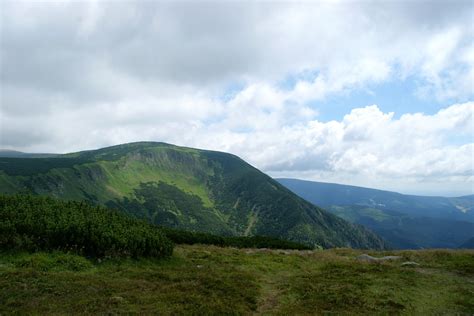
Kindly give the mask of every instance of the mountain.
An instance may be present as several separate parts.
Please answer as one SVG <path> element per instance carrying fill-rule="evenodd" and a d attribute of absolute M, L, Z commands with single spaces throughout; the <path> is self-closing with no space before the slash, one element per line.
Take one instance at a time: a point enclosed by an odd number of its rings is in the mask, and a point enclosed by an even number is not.
<path fill-rule="evenodd" d="M 292 179 L 278 179 L 278 181 L 305 199 L 323 206 L 334 214 L 351 222 L 362 225 L 372 230 L 389 242 L 392 247 L 404 249 L 433 248 L 456 248 L 465 241 L 474 236 L 474 222 L 470 221 L 473 211 L 473 196 L 454 198 L 410 196 L 392 192 L 345 185 L 322 183 Z"/>
<path fill-rule="evenodd" d="M 459 246 L 460 249 L 474 249 L 474 237 L 471 238 Z"/>
<path fill-rule="evenodd" d="M 323 247 L 348 246 L 358 248 L 385 248 L 385 243 L 378 236 L 359 225 L 354 225 L 302 199 L 271 178 L 236 156 L 226 153 L 195 149 L 154 142 L 139 142 L 45 158 L 0 158 L 0 194 L 28 193 L 51 196 L 66 200 L 85 200 L 117 209 L 136 217 L 145 219 L 154 224 L 190 230 L 242 236 L 261 235 L 271 236 Z"/>
<path fill-rule="evenodd" d="M 4 149 L 0 149 L 0 157 L 19 158 L 44 158 L 57 156 L 57 154 L 43 153 L 26 153 L 18 151 Z"/>
<path fill-rule="evenodd" d="M 463 242 L 469 238 L 474 236 L 474 223 L 463 221 L 459 221 L 430 217 L 413 217 L 406 214 L 395 211 L 378 209 L 370 207 L 355 205 L 349 206 L 332 206 L 328 208 L 331 212 L 351 222 L 365 226 L 375 232 L 386 240 L 389 241 L 392 247 L 402 249 L 437 248 L 456 248 Z"/>
<path fill-rule="evenodd" d="M 474 195 L 470 195 L 461 197 L 446 197 L 424 196 L 406 195 L 394 192 L 380 190 L 354 186 L 292 179 L 278 179 L 276 180 L 297 194 L 307 200 L 322 207 L 327 207 L 333 205 L 358 205 L 372 207 L 377 209 L 398 211 L 412 216 L 425 217 L 431 217 L 474 222 Z"/>

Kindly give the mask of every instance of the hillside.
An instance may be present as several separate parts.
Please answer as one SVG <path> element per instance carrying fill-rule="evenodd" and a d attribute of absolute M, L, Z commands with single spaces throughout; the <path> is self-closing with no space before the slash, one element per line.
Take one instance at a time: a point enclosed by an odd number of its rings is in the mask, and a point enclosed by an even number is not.
<path fill-rule="evenodd" d="M 0 194 L 28 193 L 51 196 L 66 200 L 85 200 L 115 208 L 133 216 L 147 220 L 153 224 L 190 230 L 210 232 L 225 235 L 249 236 L 254 235 L 272 236 L 323 247 L 346 246 L 360 248 L 384 248 L 384 243 L 378 236 L 359 226 L 353 225 L 305 201 L 269 177 L 232 154 L 174 146 L 164 143 L 140 142 L 46 158 L 0 158 Z"/>
<path fill-rule="evenodd" d="M 278 181 L 300 196 L 312 202 L 323 206 L 333 213 L 351 222 L 363 225 L 375 232 L 389 242 L 392 247 L 404 249 L 433 248 L 457 248 L 465 241 L 474 235 L 474 224 L 471 220 L 473 213 L 473 196 L 454 198 L 409 196 L 398 193 L 358 187 L 326 183 L 322 183 L 292 179 L 278 179 Z"/>
<path fill-rule="evenodd" d="M 463 221 L 459 221 L 429 217 L 413 217 L 399 212 L 356 205 L 349 206 L 332 206 L 327 209 L 340 217 L 352 222 L 363 225 L 375 232 L 389 242 L 392 247 L 400 249 L 439 248 L 457 248 L 466 240 L 474 235 L 474 223 Z"/>
<path fill-rule="evenodd" d="M 474 249 L 474 237 L 471 238 L 459 246 L 460 249 Z"/>
<path fill-rule="evenodd" d="M 200 246 L 177 246 L 172 258 L 163 260 L 145 259 L 132 260 L 120 259 L 96 261 L 73 255 L 55 252 L 51 253 L 18 254 L 0 253 L 0 314 L 39 314 L 43 315 L 58 314 L 138 314 L 187 315 L 323 315 L 327 314 L 346 315 L 471 315 L 474 311 L 474 252 L 466 250 L 449 251 L 443 250 L 369 252 L 373 256 L 396 255 L 401 259 L 379 263 L 366 263 L 356 259 L 363 251 L 344 249 L 337 249 L 314 251 L 289 251 L 223 248 Z M 404 261 L 416 261 L 420 266 L 401 266 Z"/>
<path fill-rule="evenodd" d="M 317 205 L 324 207 L 335 205 L 359 205 L 402 212 L 412 216 L 420 216 L 441 218 L 474 222 L 474 195 L 470 195 L 461 197 L 445 197 L 408 195 L 387 191 L 354 186 L 301 180 L 295 179 L 278 179 L 276 180 L 305 199 Z"/>

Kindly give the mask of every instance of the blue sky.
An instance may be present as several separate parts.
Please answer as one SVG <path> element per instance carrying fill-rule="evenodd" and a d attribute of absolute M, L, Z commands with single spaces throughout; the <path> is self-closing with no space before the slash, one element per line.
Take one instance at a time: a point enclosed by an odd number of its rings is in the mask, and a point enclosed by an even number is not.
<path fill-rule="evenodd" d="M 234 153 L 271 175 L 366 186 L 408 193 L 439 195 L 473 194 L 474 138 L 474 33 L 472 1 L 342 1 L 294 2 L 176 2 L 92 1 L 45 2 L 2 1 L 0 5 L 1 92 L 0 97 L 0 147 L 31 152 L 70 152 L 134 141 L 152 140 Z"/>
<path fill-rule="evenodd" d="M 436 113 L 445 106 L 445 103 L 439 101 L 432 97 L 420 97 L 416 95 L 418 85 L 418 81 L 414 78 L 407 78 L 405 79 L 392 79 L 389 81 L 356 90 L 350 90 L 342 94 L 329 97 L 321 101 L 316 101 L 311 105 L 320 110 L 319 119 L 323 121 L 334 120 L 339 120 L 354 107 L 362 107 L 366 105 L 377 104 L 383 112 L 394 112 L 397 118 L 406 113 L 420 112 L 431 115 Z"/>

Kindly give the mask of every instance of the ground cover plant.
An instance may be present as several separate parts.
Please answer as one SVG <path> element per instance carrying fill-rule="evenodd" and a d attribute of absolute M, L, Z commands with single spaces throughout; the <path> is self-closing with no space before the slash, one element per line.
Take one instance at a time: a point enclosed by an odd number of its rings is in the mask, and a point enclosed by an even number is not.
<path fill-rule="evenodd" d="M 57 314 L 97 314 L 131 313 L 154 314 L 245 315 L 319 315 L 331 313 L 352 315 L 381 314 L 410 315 L 471 315 L 474 311 L 474 252 L 467 250 L 434 250 L 371 252 L 373 256 L 392 255 L 402 256 L 400 260 L 381 263 L 367 263 L 355 259 L 363 252 L 349 249 L 315 250 L 295 250 L 243 249 L 198 245 L 179 245 L 168 259 L 141 258 L 136 260 L 121 258 L 98 261 L 60 252 L 20 253 L 2 252 L 0 259 L 0 314 L 20 313 Z M 415 260 L 420 266 L 408 267 L 400 266 L 406 260 Z"/>

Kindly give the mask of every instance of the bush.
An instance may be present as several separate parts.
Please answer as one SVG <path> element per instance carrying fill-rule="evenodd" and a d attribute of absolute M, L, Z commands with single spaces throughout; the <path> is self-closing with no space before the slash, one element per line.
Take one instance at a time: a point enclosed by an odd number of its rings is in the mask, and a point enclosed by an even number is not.
<path fill-rule="evenodd" d="M 102 207 L 92 206 L 83 202 L 61 201 L 45 197 L 21 195 L 13 196 L 0 196 L 0 249 L 10 249 L 34 251 L 43 250 L 57 250 L 70 251 L 88 256 L 99 257 L 113 256 L 136 257 L 142 256 L 149 257 L 166 257 L 172 254 L 173 244 L 160 230 L 150 224 Z"/>

